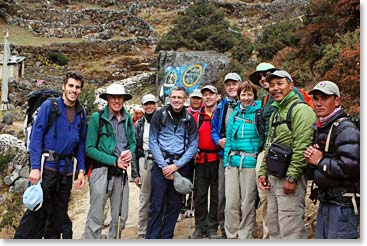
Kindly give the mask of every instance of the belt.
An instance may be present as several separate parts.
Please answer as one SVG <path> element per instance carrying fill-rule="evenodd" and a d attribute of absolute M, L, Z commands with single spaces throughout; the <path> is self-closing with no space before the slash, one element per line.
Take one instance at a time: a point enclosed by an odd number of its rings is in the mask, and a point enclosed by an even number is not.
<path fill-rule="evenodd" d="M 358 197 L 359 199 L 360 195 L 359 193 L 346 193 L 342 195 L 344 196 L 342 197 L 351 197 L 352 202 L 354 211 L 354 213 L 357 217 L 358 213 L 358 206 L 356 201 L 356 197 Z"/>
<path fill-rule="evenodd" d="M 242 164 L 245 157 L 248 156 L 253 157 L 255 160 L 257 157 L 257 153 L 251 153 L 243 151 L 237 150 L 231 150 L 229 154 L 229 157 L 235 155 L 237 155 L 241 156 L 239 168 L 240 171 L 242 168 Z M 228 162 L 229 160 L 231 158 L 228 158 Z"/>
<path fill-rule="evenodd" d="M 183 154 L 174 154 L 174 155 L 167 153 L 169 152 L 162 151 L 162 152 L 164 159 L 170 159 L 171 161 L 175 160 L 179 160 Z"/>

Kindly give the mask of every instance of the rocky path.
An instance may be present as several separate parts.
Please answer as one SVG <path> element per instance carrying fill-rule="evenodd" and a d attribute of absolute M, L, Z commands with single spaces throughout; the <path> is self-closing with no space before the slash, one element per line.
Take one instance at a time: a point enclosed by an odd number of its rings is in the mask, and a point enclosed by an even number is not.
<path fill-rule="evenodd" d="M 69 208 L 69 215 L 73 222 L 73 239 L 80 239 L 84 231 L 85 224 L 89 207 L 89 196 L 88 181 L 81 191 L 74 189 L 72 192 Z M 132 240 L 137 239 L 137 227 L 139 196 L 139 188 L 134 183 L 128 182 L 127 183 L 130 189 L 129 196 L 129 215 L 126 226 L 122 233 L 122 238 L 126 240 Z M 306 203 L 305 222 L 309 234 L 309 238 L 314 238 L 315 223 L 316 219 L 317 207 L 308 197 L 310 193 L 310 188 L 311 184 L 309 181 L 306 197 Z M 192 226 L 191 234 L 194 229 L 194 218 L 184 218 L 182 221 L 177 223 L 175 228 L 174 239 L 187 239 L 190 234 L 190 227 Z M 261 238 L 262 233 L 262 229 L 257 210 L 257 217 L 256 230 L 257 238 Z M 110 217 L 106 209 L 106 214 L 105 227 L 102 232 L 102 236 L 106 237 L 108 233 L 108 224 Z M 127 173 L 131 173 L 129 169 Z"/>
<path fill-rule="evenodd" d="M 69 206 L 69 215 L 73 223 L 73 239 L 81 239 L 84 229 L 89 207 L 89 193 L 88 182 L 81 190 L 73 189 Z M 122 238 L 130 240 L 137 238 L 138 213 L 139 199 L 139 188 L 133 183 L 127 182 L 130 190 L 129 195 L 129 216 L 127 221 L 126 226 L 122 233 Z M 187 239 L 189 234 L 189 228 L 191 224 L 191 218 L 186 218 L 177 223 L 175 231 L 175 239 Z M 102 236 L 106 236 L 108 233 L 108 224 L 110 216 L 106 209 L 106 214 L 105 227 L 102 232 Z M 130 170 L 127 171 L 130 173 Z"/>

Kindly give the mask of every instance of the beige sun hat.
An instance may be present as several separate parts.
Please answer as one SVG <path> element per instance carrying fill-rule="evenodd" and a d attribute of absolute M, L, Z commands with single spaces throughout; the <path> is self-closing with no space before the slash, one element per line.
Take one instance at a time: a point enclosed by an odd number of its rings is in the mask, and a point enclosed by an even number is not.
<path fill-rule="evenodd" d="M 115 84 L 112 84 L 106 88 L 106 91 L 100 94 L 99 97 L 105 100 L 107 100 L 107 96 L 110 95 L 118 95 L 123 96 L 124 100 L 127 101 L 131 99 L 132 97 L 132 95 L 126 92 L 124 86 L 123 86 L 119 84 L 113 83 Z"/>

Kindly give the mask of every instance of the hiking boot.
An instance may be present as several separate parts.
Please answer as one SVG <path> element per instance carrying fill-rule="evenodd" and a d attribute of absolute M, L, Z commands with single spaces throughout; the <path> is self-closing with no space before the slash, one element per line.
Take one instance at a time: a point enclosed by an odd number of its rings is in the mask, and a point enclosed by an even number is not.
<path fill-rule="evenodd" d="M 196 229 L 192 235 L 188 237 L 191 239 L 202 239 L 206 238 L 206 232 L 203 232 L 197 229 Z"/>
<path fill-rule="evenodd" d="M 184 216 L 185 215 L 180 213 L 178 216 L 177 221 L 178 222 L 182 221 L 182 220 Z"/>
<path fill-rule="evenodd" d="M 209 239 L 221 239 L 221 238 L 218 234 L 217 232 L 209 232 Z"/>
<path fill-rule="evenodd" d="M 146 235 L 144 234 L 139 234 L 137 239 L 145 239 Z"/>
<path fill-rule="evenodd" d="M 227 239 L 227 237 L 224 229 L 221 228 L 220 231 L 220 237 L 218 238 L 223 239 Z"/>

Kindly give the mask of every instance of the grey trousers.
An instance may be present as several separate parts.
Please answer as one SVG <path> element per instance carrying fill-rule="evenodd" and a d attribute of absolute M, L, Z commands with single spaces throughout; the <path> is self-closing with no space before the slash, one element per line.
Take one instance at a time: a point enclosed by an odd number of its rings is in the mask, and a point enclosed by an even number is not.
<path fill-rule="evenodd" d="M 255 168 L 244 168 L 240 169 L 236 167 L 229 167 L 226 172 L 225 177 L 225 193 L 226 197 L 225 212 L 225 231 L 228 239 L 253 239 L 253 235 L 256 218 L 256 213 L 255 204 L 257 196 L 256 175 Z"/>
<path fill-rule="evenodd" d="M 140 188 L 139 203 L 138 229 L 138 234 L 141 235 L 145 235 L 146 233 L 147 226 L 148 220 L 148 211 L 150 202 L 151 186 L 151 169 L 153 164 L 153 160 L 148 159 L 147 162 L 147 167 L 145 170 L 144 163 L 145 158 L 141 157 L 140 159 L 139 157 L 139 171 L 142 183 Z"/>
<path fill-rule="evenodd" d="M 225 178 L 224 173 L 223 158 L 221 157 L 219 157 L 218 176 L 218 213 L 217 211 L 218 217 L 218 223 L 220 228 L 224 231 L 225 213 L 224 214 L 226 198 L 225 197 Z"/>
<path fill-rule="evenodd" d="M 268 177 L 271 187 L 267 194 L 268 206 L 267 214 L 268 218 L 269 232 L 270 239 L 307 239 L 308 235 L 307 234 L 306 227 L 304 222 L 305 208 L 306 182 L 305 176 L 303 174 L 297 182 L 296 190 L 294 194 L 283 194 L 283 185 L 286 178 L 281 179 L 271 175 Z"/>
<path fill-rule="evenodd" d="M 108 198 L 110 199 L 111 209 L 111 219 L 108 237 L 108 239 L 116 239 L 119 214 L 119 208 L 121 196 L 122 180 L 122 176 L 113 176 L 107 183 L 107 174 L 108 168 L 104 167 L 93 169 L 89 179 L 90 201 L 90 205 L 83 238 L 88 239 L 101 239 L 101 232 L 103 228 L 105 216 L 104 215 L 104 209 Z M 125 225 L 128 217 L 129 193 L 129 182 L 126 181 L 123 191 L 123 200 L 121 208 L 121 219 L 120 234 Z M 106 194 L 107 184 L 108 182 L 108 189 Z"/>
<path fill-rule="evenodd" d="M 258 187 L 258 192 L 260 199 L 259 212 L 260 219 L 262 222 L 263 231 L 263 235 L 262 238 L 264 239 L 268 239 L 269 237 L 269 231 L 267 219 L 267 191 L 265 190 L 263 190 Z M 257 180 L 259 170 L 264 157 L 264 151 L 263 151 L 259 153 L 257 157 L 256 172 L 256 178 Z M 256 183 L 257 185 L 257 181 L 256 179 Z"/>

